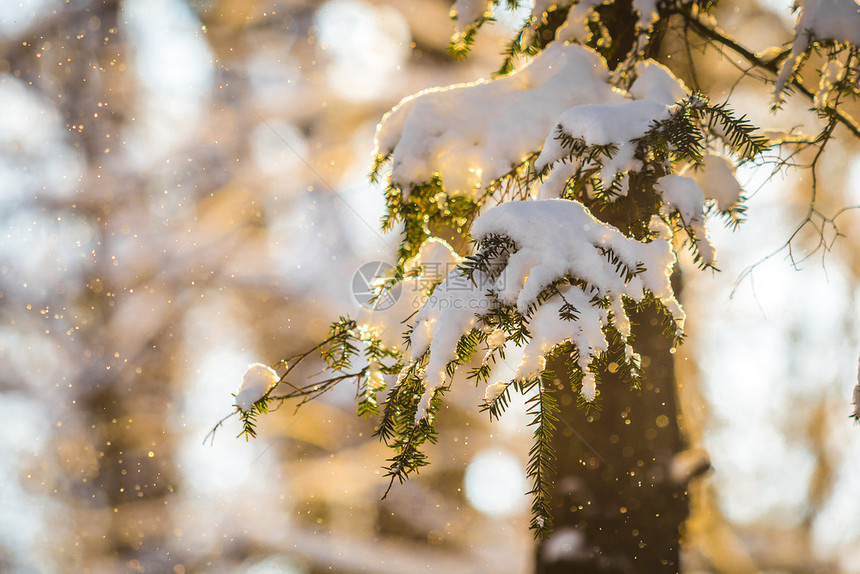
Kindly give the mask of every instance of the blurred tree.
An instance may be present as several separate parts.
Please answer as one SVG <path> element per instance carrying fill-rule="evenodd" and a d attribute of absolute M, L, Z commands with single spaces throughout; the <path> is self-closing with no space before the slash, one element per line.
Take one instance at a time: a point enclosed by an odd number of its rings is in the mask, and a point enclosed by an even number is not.
<path fill-rule="evenodd" d="M 108 1 L 5 3 L 0 10 L 0 165 L 6 233 L 0 242 L 0 293 L 3 323 L 1 349 L 8 368 L 2 380 L 4 418 L 0 550 L 0 571 L 213 571 L 233 572 L 285 551 L 274 538 L 305 541 L 287 562 L 297 571 L 328 570 L 339 547 L 342 568 L 376 567 L 372 557 L 350 557 L 373 533 L 379 498 L 372 474 L 348 496 L 329 477 L 330 451 L 355 448 L 352 464 L 366 467 L 369 429 L 356 424 L 351 440 L 317 424 L 293 425 L 267 456 L 277 459 L 276 471 L 266 480 L 250 481 L 221 447 L 203 451 L 200 443 L 224 399 L 221 362 L 247 364 L 248 356 L 236 356 L 235 346 L 276 353 L 305 346 L 325 332 L 322 309 L 349 308 L 347 287 L 319 278 L 353 269 L 372 252 L 386 252 L 387 244 L 364 224 L 366 188 L 355 189 L 356 167 L 364 177 L 368 134 L 380 114 L 405 94 L 441 77 L 453 82 L 475 73 L 474 68 L 454 66 L 441 35 L 418 36 L 411 51 L 409 22 L 431 32 L 447 26 L 447 6 L 426 1 L 420 13 L 400 14 L 388 6 L 357 2 L 310 3 L 300 0 L 261 2 Z M 328 51 L 320 36 L 353 23 L 347 16 L 388 36 L 397 53 L 355 93 L 333 92 L 327 70 L 343 58 Z M 408 571 L 439 547 L 454 571 L 464 561 L 443 543 L 448 521 L 440 510 L 438 516 L 391 524 L 381 537 L 399 539 L 411 528 L 413 540 L 391 549 L 390 567 Z M 246 526 L 247 515 L 280 506 L 285 519 L 267 515 Z M 315 412 L 333 421 L 343 407 L 336 402 Z M 314 481 L 280 466 L 300 466 Z M 262 449 L 243 466 L 261 465 Z M 363 59 L 352 67 L 361 75 L 369 66 Z M 392 518 L 400 506 L 389 503 L 386 517 Z M 316 207 L 315 217 L 295 215 Z M 319 247 L 318 232 L 332 241 Z M 393 75 L 409 61 L 409 72 Z"/>

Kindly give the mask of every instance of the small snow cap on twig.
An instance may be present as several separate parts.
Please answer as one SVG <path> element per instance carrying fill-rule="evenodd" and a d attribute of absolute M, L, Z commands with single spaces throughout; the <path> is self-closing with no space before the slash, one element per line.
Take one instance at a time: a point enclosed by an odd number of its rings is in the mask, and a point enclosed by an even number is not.
<path fill-rule="evenodd" d="M 501 347 L 505 345 L 506 341 L 506 335 L 504 329 L 495 329 L 487 338 L 487 344 L 490 349 L 496 349 Z"/>
<path fill-rule="evenodd" d="M 242 383 L 240 386 L 235 398 L 235 405 L 244 412 L 250 411 L 253 404 L 265 395 L 268 390 L 279 382 L 280 378 L 276 372 L 270 367 L 261 363 L 255 363 L 250 365 L 243 376 Z"/>
<path fill-rule="evenodd" d="M 488 384 L 485 390 L 484 401 L 487 404 L 491 404 L 502 395 L 509 384 L 508 382 L 499 381 L 494 383 Z"/>

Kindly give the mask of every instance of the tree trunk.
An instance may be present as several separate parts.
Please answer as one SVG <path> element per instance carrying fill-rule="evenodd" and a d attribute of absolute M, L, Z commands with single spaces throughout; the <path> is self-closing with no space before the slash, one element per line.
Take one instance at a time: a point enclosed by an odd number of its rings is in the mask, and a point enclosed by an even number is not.
<path fill-rule="evenodd" d="M 592 408 L 588 414 L 576 406 L 576 394 L 564 375 L 546 383 L 559 389 L 560 419 L 554 445 L 559 456 L 554 493 L 555 533 L 539 546 L 537 553 L 537 573 L 544 574 L 568 572 L 589 573 L 679 572 L 680 526 L 689 514 L 685 486 L 672 479 L 672 463 L 675 455 L 685 448 L 677 424 L 677 408 L 671 344 L 662 334 L 657 316 L 653 309 L 647 309 L 632 318 L 639 323 L 634 332 L 647 374 L 642 390 L 628 391 L 623 382 L 607 373 L 601 386 L 600 411 Z M 564 373 L 563 364 L 551 365 L 557 373 Z"/>
<path fill-rule="evenodd" d="M 677 423 L 677 406 L 671 343 L 662 333 L 657 313 L 652 307 L 630 314 L 634 324 L 633 331 L 646 373 L 643 389 L 630 391 L 612 373 L 604 373 L 598 410 L 592 408 L 588 413 L 577 407 L 576 391 L 572 390 L 562 359 L 548 365 L 560 376 L 544 383 L 558 393 L 561 412 L 554 444 L 558 457 L 554 494 L 555 532 L 537 547 L 537 574 L 571 573 L 660 573 L 679 572 L 680 527 L 688 514 L 686 484 L 673 477 L 672 466 L 675 455 L 685 448 Z"/>

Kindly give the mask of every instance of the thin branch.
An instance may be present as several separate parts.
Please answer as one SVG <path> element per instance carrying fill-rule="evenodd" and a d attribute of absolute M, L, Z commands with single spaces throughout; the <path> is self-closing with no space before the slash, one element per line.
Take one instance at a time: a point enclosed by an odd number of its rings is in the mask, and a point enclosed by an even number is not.
<path fill-rule="evenodd" d="M 294 390 L 284 395 L 270 396 L 268 398 L 273 401 L 278 401 L 282 404 L 291 399 L 302 397 L 302 399 L 296 406 L 296 411 L 305 404 L 315 399 L 329 391 L 340 382 L 353 378 L 358 378 L 366 373 L 368 367 L 366 367 L 354 373 L 344 373 L 325 380 L 307 384 L 303 387 L 297 387 L 292 384 Z M 275 411 L 281 406 L 276 407 Z"/>
<path fill-rule="evenodd" d="M 350 321 L 344 329 L 333 334 L 307 351 L 298 355 L 279 361 L 278 366 L 285 365 L 286 369 L 279 379 L 278 383 L 272 386 L 259 400 L 268 399 L 273 391 L 282 383 L 286 384 L 293 388 L 295 392 L 300 392 L 308 387 L 300 388 L 286 381 L 287 377 L 292 370 L 306 358 L 314 352 L 321 349 L 329 343 L 345 335 L 356 326 L 355 321 Z M 290 393 L 283 398 L 289 398 L 293 396 L 302 396 L 298 394 Z M 271 397 L 277 399 L 282 397 Z"/>
<path fill-rule="evenodd" d="M 766 70 L 776 75 L 780 72 L 775 62 L 780 58 L 765 60 L 732 38 L 725 32 L 717 28 L 712 28 L 704 24 L 693 15 L 684 13 L 683 16 L 686 22 L 701 35 L 731 49 L 756 67 Z M 823 112 L 827 114 L 846 127 L 855 137 L 860 138 L 860 124 L 847 113 L 841 110 L 828 107 Z M 792 79 L 789 83 L 810 100 L 814 101 L 814 94 L 797 79 Z"/>
<path fill-rule="evenodd" d="M 817 166 L 827 144 L 838 121 L 835 117 L 831 116 L 830 120 L 818 139 L 820 143 L 814 157 L 809 166 L 812 182 L 809 206 L 805 216 L 788 238 L 782 245 L 755 263 L 747 267 L 739 276 L 729 296 L 733 297 L 742 281 L 753 273 L 756 268 L 783 251 L 788 250 L 788 256 L 793 267 L 798 270 L 800 264 L 821 249 L 823 249 L 822 257 L 831 250 L 836 239 L 842 235 L 835 221 L 838 216 L 852 207 L 841 208 L 835 215 L 828 217 L 816 208 L 818 186 L 817 175 Z M 816 246 L 805 256 L 799 259 L 795 257 L 793 242 L 807 225 L 813 226 L 819 235 L 819 240 Z M 828 227 L 832 228 L 835 234 L 831 242 L 827 240 L 825 234 Z M 816 219 L 820 222 L 820 226 L 816 223 Z"/>
<path fill-rule="evenodd" d="M 203 445 L 205 445 L 207 441 L 211 439 L 210 446 L 214 446 L 214 440 L 216 432 L 226 421 L 241 412 L 237 409 L 231 413 L 223 418 L 219 421 L 214 426 L 206 435 L 203 440 Z"/>

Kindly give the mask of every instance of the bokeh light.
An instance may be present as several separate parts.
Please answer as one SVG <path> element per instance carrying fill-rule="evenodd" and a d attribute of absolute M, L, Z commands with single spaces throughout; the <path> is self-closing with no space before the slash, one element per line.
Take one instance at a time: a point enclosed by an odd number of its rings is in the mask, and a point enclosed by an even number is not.
<path fill-rule="evenodd" d="M 469 463 L 465 476 L 465 491 L 470 504 L 480 511 L 493 516 L 504 517 L 520 511 L 526 506 L 527 500 L 523 495 L 528 489 L 525 470 L 521 462 L 509 452 L 504 450 L 485 450 L 477 453 Z"/>

